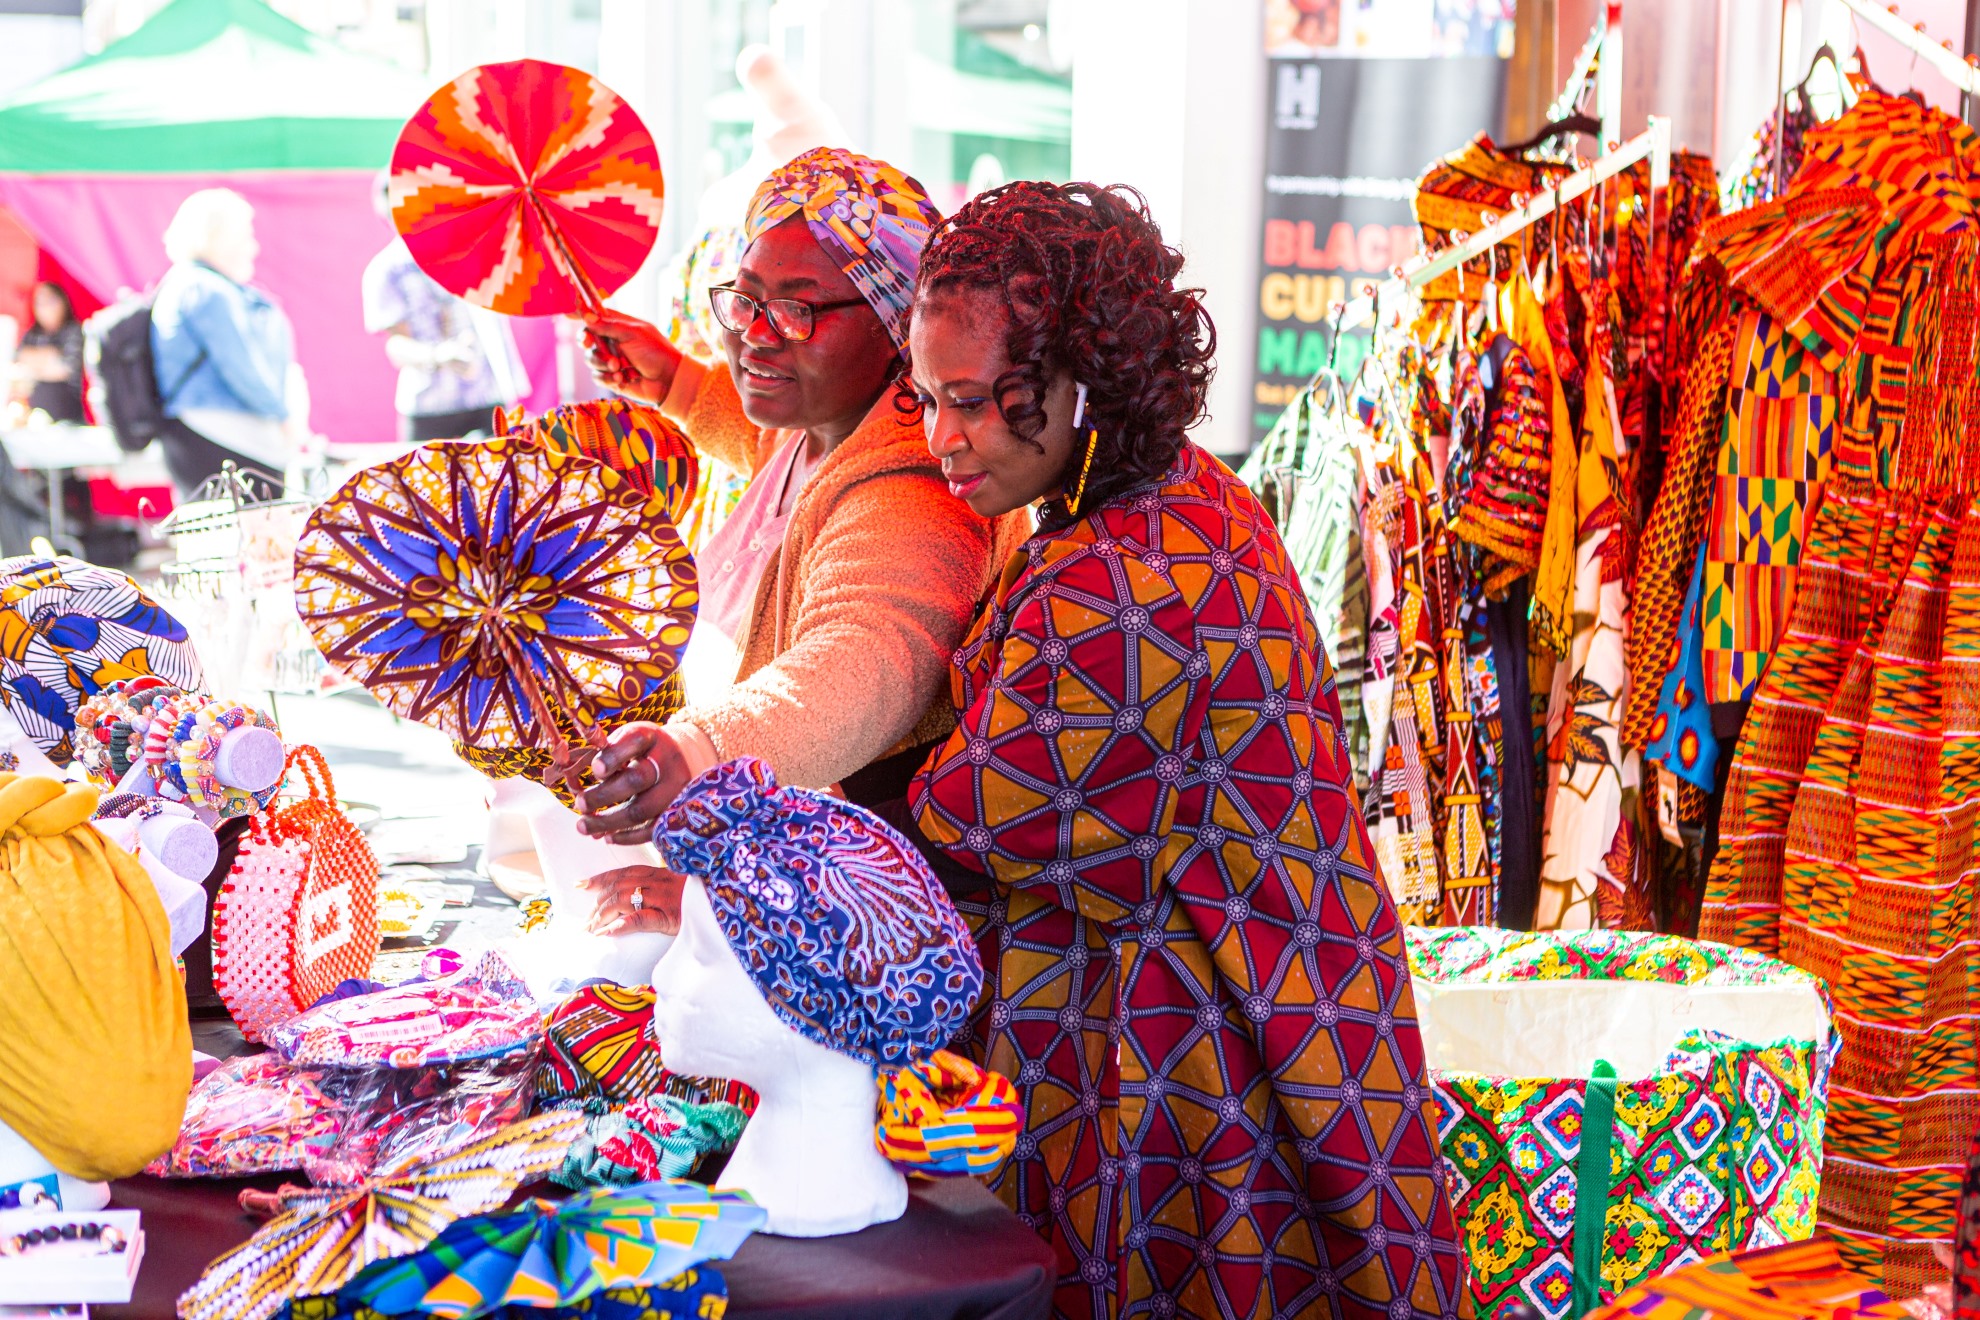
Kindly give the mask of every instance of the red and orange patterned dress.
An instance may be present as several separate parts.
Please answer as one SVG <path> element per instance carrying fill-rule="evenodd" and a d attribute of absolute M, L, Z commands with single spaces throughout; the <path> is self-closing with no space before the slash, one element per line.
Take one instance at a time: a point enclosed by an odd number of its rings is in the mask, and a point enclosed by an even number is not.
<path fill-rule="evenodd" d="M 917 777 L 910 800 L 925 838 L 995 882 L 978 916 L 989 978 L 976 1029 L 987 1063 L 1017 1082 L 1029 1125 L 997 1185 L 1006 1201 L 1058 1247 L 1060 1316 L 1327 1316 L 1366 1320 L 1454 1316 L 1462 1266 L 1446 1199 L 1399 920 L 1378 876 L 1355 801 L 1331 673 L 1282 539 L 1249 491 L 1216 459 L 1189 445 L 1161 484 L 1123 495 L 1063 529 L 1033 537 L 1007 566 L 994 601 L 957 655 L 958 729 Z"/>

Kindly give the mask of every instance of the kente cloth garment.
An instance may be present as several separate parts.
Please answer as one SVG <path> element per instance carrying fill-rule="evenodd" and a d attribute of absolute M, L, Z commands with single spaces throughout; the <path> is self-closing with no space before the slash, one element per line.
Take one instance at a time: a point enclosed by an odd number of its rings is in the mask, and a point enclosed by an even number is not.
<path fill-rule="evenodd" d="M 767 763 L 746 756 L 713 768 L 690 782 L 656 825 L 653 839 L 670 866 L 704 881 L 712 910 L 739 962 L 780 1019 L 807 1039 L 875 1067 L 910 1063 L 926 1057 L 963 1031 L 985 982 L 972 935 L 917 848 L 870 811 L 816 791 L 779 786 Z"/>
<path fill-rule="evenodd" d="M 1331 1313 L 1350 1318 L 1455 1315 L 1461 1267 L 1444 1193 L 1399 923 L 1378 877 L 1355 802 L 1324 655 L 1277 534 L 1257 502 L 1215 458 L 1188 444 L 1160 486 L 1128 492 L 1070 525 L 1027 542 L 956 661 L 957 730 L 917 777 L 911 799 L 922 834 L 995 883 L 980 934 L 993 979 L 976 1027 L 987 1065 L 1016 1081 L 1028 1122 L 996 1190 L 1059 1250 L 1059 1315 Z"/>
<path fill-rule="evenodd" d="M 1909 559 L 1916 537 L 1915 501 L 1892 507 L 1886 489 L 1903 427 L 1909 373 L 1922 332 L 1936 250 L 1907 257 L 1879 275 L 1867 298 L 1861 330 L 1839 376 L 1847 403 L 1838 420 L 1836 466 L 1816 516 L 1788 629 L 1756 692 L 1728 777 L 1719 850 L 1711 862 L 1700 935 L 1773 953 L 1779 950 L 1784 845 L 1787 825 L 1824 714 L 1862 637 L 1875 625 Z"/>
<path fill-rule="evenodd" d="M 1960 743 L 1946 736 L 1949 714 L 1939 662 L 1958 604 L 1947 597 L 1961 570 L 1980 567 L 1980 528 L 1958 497 L 1925 514 L 1926 529 L 1873 652 L 1864 646 L 1832 705 L 1790 825 L 1782 936 L 1783 955 L 1828 980 L 1835 990 L 1840 1038 L 1829 1154 L 1822 1187 L 1822 1220 L 1856 1268 L 1877 1272 L 1893 1295 L 1908 1296 L 1943 1274 L 1931 1247 L 1949 1244 L 1966 1144 L 1980 1117 L 1972 1031 L 1970 916 L 1973 902 L 1969 840 L 1948 816 L 1944 776 Z M 1816 774 L 1834 764 L 1836 789 Z M 1969 607 L 1965 627 L 1980 624 Z"/>
<path fill-rule="evenodd" d="M 715 1265 L 706 1265 L 680 1273 L 662 1284 L 599 1291 L 568 1307 L 544 1307 L 533 1304 L 504 1305 L 486 1313 L 486 1320 L 720 1320 L 726 1313 L 728 1294 L 725 1280 Z M 333 1295 L 296 1299 L 282 1314 L 284 1320 L 424 1320 L 434 1312 L 419 1310 L 395 1318 L 357 1302 Z"/>
<path fill-rule="evenodd" d="M 138 862 L 88 825 L 99 795 L 88 786 L 0 773 L 0 1041 L 0 1119 L 60 1172 L 85 1180 L 102 1181 L 131 1176 L 174 1145 L 192 1081 L 191 1045 L 185 993 L 171 947 L 169 923 L 151 878 Z"/>
<path fill-rule="evenodd" d="M 581 1192 L 560 1202 L 533 1197 L 512 1210 L 457 1219 L 414 1254 L 372 1264 L 338 1290 L 340 1297 L 392 1315 L 423 1311 L 442 1317 L 472 1317 L 511 1307 L 568 1307 L 609 1288 L 659 1286 L 712 1260 L 727 1260 L 767 1219 L 769 1213 L 742 1192 L 673 1179 Z"/>
<path fill-rule="evenodd" d="M 739 1105 L 722 1102 L 697 1104 L 659 1093 L 637 1100 L 620 1109 L 587 1115 L 585 1133 L 574 1141 L 561 1167 L 549 1177 L 561 1186 L 573 1189 L 598 1186 L 624 1186 L 661 1179 L 689 1176 L 706 1157 L 733 1150 L 749 1117 Z"/>
<path fill-rule="evenodd" d="M 897 347 L 905 354 L 909 314 L 922 251 L 942 215 L 917 181 L 888 164 L 836 147 L 817 147 L 788 162 L 760 185 L 750 205 L 744 226 L 745 248 L 784 220 L 801 216 L 823 250 L 837 263 L 880 318 Z"/>
<path fill-rule="evenodd" d="M 1772 955 L 1781 953 L 1782 884 L 1787 826 L 1826 712 L 1881 594 L 1873 582 L 1881 542 L 1887 544 L 1896 536 L 1887 495 L 1873 478 L 1843 472 L 1832 478 L 1811 529 L 1792 618 L 1774 659 L 1759 684 L 1730 768 L 1722 807 L 1719 846 L 1711 861 L 1699 928 L 1700 938 L 1741 946 Z"/>
<path fill-rule="evenodd" d="M 1681 644 L 1677 662 L 1663 680 L 1645 759 L 1665 767 L 1679 778 L 1708 794 L 1716 787 L 1720 747 L 1712 728 L 1710 708 L 1703 699 L 1702 630 L 1698 624 L 1706 550 L 1701 546 L 1684 608 L 1680 632 Z"/>
<path fill-rule="evenodd" d="M 1611 1304 L 1588 1313 L 1588 1320 L 1804 1320 L 1910 1320 L 1913 1311 L 1887 1294 L 1868 1277 L 1846 1266 L 1834 1242 L 1815 1240 L 1715 1256 L 1648 1280 L 1618 1295 Z"/>
<path fill-rule="evenodd" d="M 1720 321 L 1707 335 L 1685 377 L 1674 427 L 1676 438 L 1665 467 L 1663 486 L 1644 530 L 1632 598 L 1631 626 L 1626 644 L 1629 681 L 1620 736 L 1624 746 L 1641 750 L 1649 741 L 1662 680 L 1676 659 L 1688 564 L 1695 564 L 1713 488 L 1713 473 L 1724 425 L 1727 377 L 1738 336 L 1737 320 Z"/>
<path fill-rule="evenodd" d="M 1545 930 L 1605 927 L 1647 929 L 1652 924 L 1635 809 L 1640 777 L 1640 761 L 1624 754 L 1616 726 L 1621 717 L 1627 679 L 1625 640 L 1629 607 L 1624 578 L 1631 531 L 1625 524 L 1622 501 L 1627 498 L 1629 454 L 1613 413 L 1605 286 L 1597 283 L 1588 307 L 1587 385 L 1574 488 L 1579 543 L 1573 579 L 1573 636 L 1550 701 L 1546 834 L 1535 928 Z"/>
<path fill-rule="evenodd" d="M 1980 1320 L 1980 1136 L 1976 1136 L 1974 1147 L 1967 1160 L 1959 1202 L 1957 1235 L 1953 1267 L 1953 1320 Z"/>
<path fill-rule="evenodd" d="M 1808 516 L 1828 478 L 1837 414 L 1836 374 L 1772 315 L 1757 311 L 1742 318 L 1727 405 L 1726 435 L 1718 456 L 1712 502 L 1706 528 L 1707 555 L 1702 603 L 1706 700 L 1710 703 L 1748 701 L 1785 628 L 1793 597 Z"/>
<path fill-rule="evenodd" d="M 1499 1317 L 1524 1303 L 1547 1320 L 1567 1320 L 1576 1288 L 1578 1169 L 1584 1142 L 1598 1135 L 1607 1148 L 1608 1190 L 1596 1267 L 1601 1299 L 1714 1252 L 1806 1238 L 1812 1231 L 1824 1150 L 1822 1141 L 1830 1041 L 1787 1037 L 1752 1042 L 1693 1027 L 1680 1034 L 1659 1069 L 1642 1078 L 1613 1082 L 1611 1127 L 1606 1133 L 1583 1124 L 1596 1083 L 1588 1077 L 1523 1077 L 1433 1069 L 1430 1080 L 1439 1100 L 1440 1139 L 1452 1176 L 1451 1193 L 1467 1260 L 1469 1299 L 1478 1317 Z M 1804 972 L 1758 955 L 1661 935 L 1610 932 L 1524 933 L 1483 928 L 1409 932 L 1410 964 L 1417 983 L 1440 987 L 1491 984 L 1511 1002 L 1531 982 L 1656 982 L 1674 986 L 1794 988 L 1817 998 L 1821 988 Z"/>
<path fill-rule="evenodd" d="M 880 1111 L 876 1129 L 876 1149 L 904 1173 L 933 1177 L 993 1175 L 1013 1150 L 1026 1120 L 1012 1081 L 949 1051 L 938 1051 L 923 1062 L 880 1071 Z"/>
<path fill-rule="evenodd" d="M 81 703 L 115 681 L 155 676 L 184 691 L 204 688 L 205 680 L 187 630 L 125 574 L 69 557 L 23 556 L 0 560 L 0 699 L 28 737 L 60 767 L 70 763 L 75 712 Z"/>

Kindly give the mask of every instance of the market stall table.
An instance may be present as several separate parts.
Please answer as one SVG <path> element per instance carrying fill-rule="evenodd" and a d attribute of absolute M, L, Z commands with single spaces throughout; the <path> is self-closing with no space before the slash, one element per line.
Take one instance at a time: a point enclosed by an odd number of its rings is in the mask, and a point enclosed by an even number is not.
<path fill-rule="evenodd" d="M 973 1179 L 914 1182 L 908 1210 L 900 1220 L 839 1237 L 806 1240 L 757 1236 L 746 1242 L 733 1260 L 719 1264 L 730 1288 L 730 1320 L 1028 1320 L 1048 1316 L 1055 1268 L 1052 1249 Z M 138 1177 L 113 1184 L 113 1207 L 142 1211 L 147 1250 L 130 1304 L 91 1307 L 91 1314 L 109 1320 L 174 1320 L 176 1298 L 195 1281 L 210 1260 L 247 1238 L 257 1226 L 238 1207 L 237 1194 L 242 1187 L 277 1188 L 286 1180 L 281 1175 L 241 1180 L 172 1180 Z"/>
<path fill-rule="evenodd" d="M 123 485 L 169 484 L 160 449 L 155 442 L 139 455 L 127 455 L 120 449 L 112 431 L 108 427 L 67 424 L 55 424 L 0 431 L 0 443 L 10 464 L 19 471 L 39 471 L 46 480 L 47 515 L 50 541 L 62 549 L 67 539 L 61 493 L 63 476 L 88 469 L 120 473 Z"/>

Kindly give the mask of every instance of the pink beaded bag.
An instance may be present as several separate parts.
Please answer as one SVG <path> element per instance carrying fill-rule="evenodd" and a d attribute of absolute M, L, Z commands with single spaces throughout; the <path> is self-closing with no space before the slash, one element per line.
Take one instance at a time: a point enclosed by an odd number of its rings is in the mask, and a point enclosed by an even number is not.
<path fill-rule="evenodd" d="M 242 840 L 236 860 L 215 901 L 212 923 L 213 986 L 245 1036 L 259 1043 L 268 1028 L 306 1009 L 343 980 L 368 976 L 381 943 L 376 914 L 377 860 L 364 836 L 336 804 L 332 778 L 318 748 L 302 744 L 289 751 L 288 769 L 301 771 L 309 793 L 257 816 Z"/>

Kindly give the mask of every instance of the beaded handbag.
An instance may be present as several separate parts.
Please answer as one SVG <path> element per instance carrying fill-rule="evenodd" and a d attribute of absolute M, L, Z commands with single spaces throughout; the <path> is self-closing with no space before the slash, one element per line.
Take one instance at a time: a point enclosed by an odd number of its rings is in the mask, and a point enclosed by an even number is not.
<path fill-rule="evenodd" d="M 318 748 L 301 744 L 290 751 L 286 768 L 303 773 L 308 796 L 281 804 L 256 817 L 241 842 L 239 854 L 216 899 L 212 922 L 213 985 L 246 1038 L 259 1042 L 267 1028 L 304 1010 L 345 979 L 368 977 L 381 942 L 375 907 L 379 865 L 365 837 L 337 806 L 331 774 Z"/>

